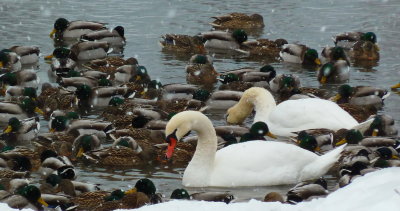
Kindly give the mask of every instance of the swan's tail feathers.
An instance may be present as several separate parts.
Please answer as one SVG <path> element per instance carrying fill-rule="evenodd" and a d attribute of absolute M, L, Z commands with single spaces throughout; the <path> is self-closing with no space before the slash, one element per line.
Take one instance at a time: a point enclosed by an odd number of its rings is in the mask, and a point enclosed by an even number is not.
<path fill-rule="evenodd" d="M 370 116 L 370 118 L 363 122 L 359 124 L 352 128 L 350 129 L 354 129 L 360 131 L 363 135 L 365 131 L 368 130 L 368 129 L 373 121 L 374 121 L 374 118 L 371 118 Z"/>
<path fill-rule="evenodd" d="M 339 159 L 343 150 L 346 145 L 346 144 L 343 145 L 321 156 L 315 160 L 304 167 L 299 178 L 300 181 L 304 181 L 318 178 L 319 177 L 326 173 Z"/>

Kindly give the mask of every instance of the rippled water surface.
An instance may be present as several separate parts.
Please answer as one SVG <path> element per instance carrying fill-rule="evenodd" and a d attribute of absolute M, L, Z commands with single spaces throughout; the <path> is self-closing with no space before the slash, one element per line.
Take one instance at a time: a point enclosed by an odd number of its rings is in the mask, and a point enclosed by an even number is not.
<path fill-rule="evenodd" d="M 0 48 L 6 48 L 16 45 L 39 45 L 43 56 L 53 51 L 53 44 L 48 35 L 56 19 L 62 17 L 72 20 L 86 20 L 106 22 L 110 28 L 120 25 L 125 26 L 125 35 L 128 41 L 124 53 L 126 57 L 137 57 L 140 64 L 146 66 L 152 78 L 161 80 L 163 84 L 174 82 L 185 82 L 185 66 L 188 58 L 181 58 L 161 52 L 158 41 L 162 34 L 171 33 L 194 35 L 212 29 L 208 24 L 210 17 L 231 12 L 258 13 L 263 15 L 266 27 L 258 36 L 273 39 L 284 38 L 291 42 L 299 42 L 320 50 L 327 45 L 333 45 L 331 38 L 335 34 L 348 31 L 376 31 L 381 52 L 381 58 L 377 66 L 351 67 L 350 85 L 369 85 L 387 88 L 400 81 L 400 41 L 400 2 L 395 0 L 372 1 L 364 0 L 343 1 L 337 0 L 325 1 L 309 0 L 301 1 L 283 0 L 279 1 L 271 0 L 188 1 L 146 0 L 127 1 L 119 0 L 107 1 L 103 0 L 89 1 L 68 0 L 64 1 L 46 0 L 1 0 L 0 5 Z M 173 169 L 161 167 L 153 167 L 145 169 L 130 169 L 122 170 L 91 167 L 78 164 L 79 180 L 102 184 L 103 189 L 125 188 L 129 185 L 133 186 L 138 178 L 152 177 L 159 191 L 168 196 L 172 190 L 181 186 L 182 168 Z M 248 61 L 244 59 L 215 55 L 214 62 L 215 68 L 220 72 L 231 69 L 243 67 L 261 67 L 261 63 Z M 315 74 L 298 66 L 279 63 L 272 63 L 279 73 L 298 72 L 303 86 L 319 87 Z M 286 192 L 289 186 L 230 189 L 215 189 L 219 190 L 230 190 L 238 195 L 240 200 L 252 198 L 261 198 L 270 191 Z M 400 100 L 399 93 L 393 93 L 386 101 L 382 112 L 394 117 L 398 126 L 400 122 Z M 42 81 L 48 81 L 47 71 L 50 67 L 41 58 L 38 74 Z M 221 115 L 211 116 L 217 126 L 225 123 L 220 120 Z M 338 85 L 331 85 L 323 88 L 335 90 Z M 43 129 L 47 130 L 47 124 L 43 120 Z M 197 191 L 201 189 L 190 189 L 190 191 Z M 250 35 L 250 39 L 258 38 Z"/>

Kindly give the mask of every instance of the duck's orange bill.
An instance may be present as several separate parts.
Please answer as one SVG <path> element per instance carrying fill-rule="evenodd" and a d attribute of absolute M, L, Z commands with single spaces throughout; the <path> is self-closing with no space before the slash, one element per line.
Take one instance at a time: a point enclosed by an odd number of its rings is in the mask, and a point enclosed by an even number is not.
<path fill-rule="evenodd" d="M 168 137 L 167 139 L 168 145 L 166 153 L 166 158 L 169 159 L 172 157 L 175 147 L 177 143 L 177 139 L 176 139 L 173 137 Z"/>

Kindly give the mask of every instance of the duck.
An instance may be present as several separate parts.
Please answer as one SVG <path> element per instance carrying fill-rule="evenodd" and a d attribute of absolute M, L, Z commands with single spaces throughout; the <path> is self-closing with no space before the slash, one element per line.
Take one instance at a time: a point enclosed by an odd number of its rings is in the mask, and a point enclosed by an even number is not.
<path fill-rule="evenodd" d="M 110 99 L 114 96 L 118 95 L 120 96 L 124 96 L 128 95 L 128 88 L 126 87 L 103 87 L 91 88 L 90 86 L 86 85 L 81 85 L 76 88 L 75 94 L 78 100 L 78 105 L 81 106 L 90 108 L 95 107 L 105 107 L 109 105 Z"/>
<path fill-rule="evenodd" d="M 347 62 L 344 60 L 337 60 L 333 62 L 328 62 L 322 65 L 317 72 L 317 77 L 318 81 L 322 84 L 331 83 L 337 83 L 344 82 L 348 80 L 350 76 L 350 69 Z"/>
<path fill-rule="evenodd" d="M 110 31 L 111 30 L 106 29 L 98 30 L 87 33 L 81 36 L 81 39 L 89 41 L 95 41 L 100 42 L 105 41 L 109 44 L 111 48 L 120 48 L 126 45 L 126 39 L 124 35 L 124 31 L 125 31 L 124 27 L 120 26 L 116 26 L 115 28 Z"/>
<path fill-rule="evenodd" d="M 54 173 L 63 179 L 67 179 L 71 180 L 75 179 L 77 174 L 75 169 L 70 160 L 65 156 L 59 156 L 55 151 L 51 150 L 45 150 L 41 153 L 40 157 L 41 161 L 41 167 L 39 171 L 41 175 L 47 177 L 47 175 L 54 174 Z"/>
<path fill-rule="evenodd" d="M 5 69 L 8 71 L 17 71 L 21 70 L 22 66 L 21 62 L 18 55 L 10 50 L 8 49 L 4 49 L 0 51 L 0 67 L 1 69 Z"/>
<path fill-rule="evenodd" d="M 325 63 L 328 62 L 333 62 L 339 60 L 345 60 L 348 65 L 350 65 L 350 60 L 347 54 L 343 48 L 338 46 L 332 47 L 328 47 L 328 46 L 324 48 L 321 53 L 321 57 L 324 59 Z"/>
<path fill-rule="evenodd" d="M 282 195 L 280 193 L 276 192 L 270 192 L 266 194 L 263 200 L 263 202 L 277 202 L 284 203 L 284 199 Z"/>
<path fill-rule="evenodd" d="M 4 102 L 0 102 L 0 124 L 5 125 L 6 123 L 7 125 L 10 118 L 15 117 L 19 119 L 26 119 L 35 115 L 35 113 L 38 113 L 42 115 L 45 113 L 37 106 L 37 102 L 33 100 L 30 98 L 24 98 L 20 103 Z"/>
<path fill-rule="evenodd" d="M 125 65 L 138 65 L 138 62 L 136 58 L 132 57 L 130 57 L 126 59 L 116 56 L 110 56 L 103 59 L 98 59 L 92 60 L 89 62 L 83 65 L 83 66 L 87 68 L 87 69 L 100 71 L 105 73 L 111 76 L 112 80 L 115 73 L 117 68 L 122 66 Z"/>
<path fill-rule="evenodd" d="M 284 39 L 268 40 L 270 39 L 258 39 L 256 40 L 251 40 L 243 42 L 240 49 L 243 52 L 241 53 L 246 52 L 249 56 L 248 58 L 252 59 L 256 58 L 257 59 L 270 59 L 274 60 L 279 59 L 279 54 L 282 50 L 282 48 L 285 44 L 289 43 Z"/>
<path fill-rule="evenodd" d="M 53 87 L 49 82 L 48 84 L 47 82 L 42 84 L 41 92 L 39 96 L 37 98 L 38 107 L 42 109 L 45 113 L 44 115 L 46 118 L 49 117 L 52 112 L 58 109 L 63 110 L 70 110 L 74 108 L 75 102 L 75 96 L 73 92 L 69 90 L 62 87 Z"/>
<path fill-rule="evenodd" d="M 11 196 L 1 200 L 2 203 L 6 203 L 12 208 L 21 209 L 25 208 L 38 209 L 43 209 L 43 206 L 48 208 L 48 204 L 42 199 L 40 189 L 33 185 L 26 184 L 16 189 L 14 195 Z"/>
<path fill-rule="evenodd" d="M 272 92 L 278 96 L 283 99 L 287 98 L 292 95 L 292 94 L 294 90 L 298 90 L 301 86 L 300 80 L 299 77 L 293 74 L 277 74 L 270 82 L 270 88 Z"/>
<path fill-rule="evenodd" d="M 56 116 L 51 123 L 50 128 L 50 132 L 64 132 L 71 135 L 75 137 L 86 134 L 95 135 L 99 138 L 104 139 L 110 133 L 115 130 L 111 122 L 94 119 L 74 119 L 70 117 L 66 116 Z"/>
<path fill-rule="evenodd" d="M 253 122 L 262 121 L 266 122 L 270 130 L 274 135 L 285 136 L 292 136 L 294 131 L 295 132 L 308 129 L 323 128 L 331 129 L 335 131 L 344 128 L 350 129 L 360 124 L 349 114 L 342 109 L 335 103 L 330 101 L 317 98 L 310 98 L 294 100 L 288 100 L 276 105 L 275 100 L 269 91 L 263 88 L 253 87 L 244 92 L 239 102 L 227 110 L 227 123 L 236 124 L 243 122 L 246 117 L 249 116 L 253 109 L 254 108 L 256 112 Z"/>
<path fill-rule="evenodd" d="M 354 46 L 355 43 L 359 41 L 368 41 L 374 43 L 378 42 L 377 41 L 377 37 L 375 33 L 373 32 L 347 32 L 336 35 L 332 38 L 334 42 L 335 46 L 337 46 L 341 47 L 345 49 L 349 49 Z"/>
<path fill-rule="evenodd" d="M 145 83 L 150 82 L 150 77 L 147 70 L 145 66 L 139 65 L 124 65 L 117 68 L 114 74 L 114 81 L 118 84 L 123 84 L 131 82 L 141 83 L 141 82 Z"/>
<path fill-rule="evenodd" d="M 180 53 L 203 54 L 207 53 L 206 52 L 203 41 L 202 37 L 198 36 L 194 36 L 178 34 L 166 34 L 161 37 L 162 39 L 163 40 L 159 41 L 163 51 L 173 52 Z"/>
<path fill-rule="evenodd" d="M 20 58 L 21 65 L 25 65 L 34 64 L 38 62 L 39 60 L 40 51 L 39 47 L 35 46 L 12 46 L 10 49 L 9 47 L 10 51 L 11 51 L 17 54 Z"/>
<path fill-rule="evenodd" d="M 216 152 L 217 146 L 217 138 L 213 125 L 207 116 L 197 111 L 183 111 L 173 116 L 169 121 L 165 129 L 166 139 L 168 146 L 165 156 L 167 160 L 173 155 L 174 149 L 178 141 L 186 134 L 192 130 L 196 131 L 199 137 L 195 154 L 183 173 L 182 184 L 186 187 L 206 187 L 210 186 L 217 187 L 263 186 L 287 184 L 291 184 L 306 180 L 315 179 L 322 175 L 337 161 L 343 148 L 342 146 L 322 156 L 317 155 L 294 145 L 279 142 L 267 141 L 252 141 L 230 145 Z M 252 155 L 250 156 L 240 157 L 232 156 L 237 153 Z M 281 156 L 287 158 L 282 161 Z M 267 163 L 269 168 L 265 168 Z"/>
<path fill-rule="evenodd" d="M 379 51 L 379 47 L 374 43 L 369 41 L 359 41 L 355 43 L 349 51 L 348 55 L 349 53 L 350 58 L 352 58 L 356 61 L 379 61 L 380 55 Z"/>
<path fill-rule="evenodd" d="M 39 118 L 37 117 L 30 118 L 22 120 L 20 120 L 15 117 L 13 117 L 9 119 L 7 128 L 5 129 L 4 130 L 2 135 L 1 136 L 3 140 L 6 140 L 7 145 L 11 146 L 22 145 L 24 145 L 21 143 L 28 143 L 32 140 L 36 138 L 39 130 L 40 129 Z"/>
<path fill-rule="evenodd" d="M 35 70 L 31 69 L 25 69 L 21 70 L 12 72 L 7 72 L 1 75 L 0 76 L 1 80 L 3 84 L 3 89 L 7 90 L 6 89 L 5 87 L 10 86 L 15 86 L 17 85 L 25 87 L 29 87 L 38 88 L 40 82 L 40 78 L 36 74 Z"/>
<path fill-rule="evenodd" d="M 170 198 L 173 199 L 182 199 L 193 200 L 204 201 L 219 202 L 223 202 L 227 204 L 228 204 L 236 198 L 233 195 L 228 192 L 200 192 L 194 193 L 189 195 L 188 191 L 187 190 L 182 188 L 179 188 L 174 190 L 171 194 Z"/>
<path fill-rule="evenodd" d="M 64 75 L 75 68 L 77 64 L 76 61 L 71 58 L 71 50 L 63 47 L 58 47 L 53 50 L 52 54 L 45 57 L 46 60 L 51 60 L 51 67 L 49 71 L 53 77 L 61 76 Z"/>
<path fill-rule="evenodd" d="M 256 13 L 251 15 L 247 15 L 243 13 L 239 13 L 235 12 L 236 13 L 231 13 L 220 16 L 214 16 L 211 18 L 215 19 L 213 22 L 209 23 L 214 29 L 221 30 L 232 29 L 230 30 L 239 29 L 259 29 L 264 27 L 264 23 L 262 15 Z"/>
<path fill-rule="evenodd" d="M 343 84 L 338 88 L 338 92 L 335 96 L 330 99 L 338 104 L 347 103 L 360 106 L 367 107 L 371 106 L 377 109 L 381 109 L 383 107 L 383 103 L 386 98 L 389 97 L 390 93 L 388 90 L 376 87 L 368 86 L 357 86 L 353 87 L 347 84 Z"/>
<path fill-rule="evenodd" d="M 323 197 L 327 195 L 328 195 L 327 184 L 326 180 L 322 178 L 320 178 L 315 181 L 311 183 L 309 182 L 302 182 L 298 184 L 294 187 L 289 190 L 287 194 L 287 202 L 291 203 L 292 204 L 296 204 L 303 201 L 310 199 L 308 198 Z"/>
<path fill-rule="evenodd" d="M 6 147 L 2 149 L 6 151 L 3 151 L 0 155 L 0 157 L 6 160 L 7 160 L 8 167 L 12 170 L 17 171 L 33 171 L 37 170 L 40 166 L 40 157 L 39 152 L 28 147 L 20 146 L 13 147 L 9 146 Z"/>
<path fill-rule="evenodd" d="M 68 21 L 67 19 L 63 18 L 59 18 L 54 22 L 54 27 L 49 36 L 53 39 L 62 41 L 67 40 L 76 40 L 80 39 L 81 36 L 92 31 L 97 30 L 106 29 L 105 24 L 96 22 L 84 21 Z"/>
<path fill-rule="evenodd" d="M 244 30 L 240 29 L 237 29 L 231 32 L 222 31 L 218 31 L 204 32 L 199 35 L 200 36 L 204 39 L 207 40 L 204 44 L 205 48 L 208 49 L 230 50 L 238 50 L 243 42 L 247 41 L 247 34 Z"/>
<path fill-rule="evenodd" d="M 37 100 L 37 89 L 33 87 L 14 86 L 9 86 L 6 91 L 4 100 L 7 101 L 19 101 L 25 98 L 26 97 L 28 97 L 35 101 Z"/>
<path fill-rule="evenodd" d="M 390 116 L 386 114 L 380 114 L 371 118 L 372 122 L 366 130 L 364 131 L 363 135 L 366 136 L 392 136 L 397 135 L 398 131 L 394 124 L 394 119 Z"/>
<path fill-rule="evenodd" d="M 101 189 L 97 185 L 86 183 L 76 181 L 72 181 L 68 179 L 64 179 L 59 176 L 56 174 L 49 174 L 43 182 L 39 187 L 42 193 L 49 194 L 55 194 L 59 192 L 61 192 L 68 195 L 69 196 L 74 197 L 80 194 L 81 193 L 91 192 L 96 191 Z"/>
<path fill-rule="evenodd" d="M 189 63 L 186 67 L 186 74 L 187 72 L 186 78 L 187 82 L 193 84 L 212 84 L 216 82 L 217 82 L 217 77 L 219 74 L 215 69 L 213 66 L 211 57 L 205 55 L 197 54 L 195 55 L 194 55 L 190 58 Z"/>
<path fill-rule="evenodd" d="M 208 113 L 211 113 L 219 111 L 224 111 L 226 110 L 237 103 L 240 99 L 243 93 L 243 92 L 239 91 L 223 90 L 220 90 L 213 92 L 209 98 L 206 102 L 206 105 L 199 110 L 200 111 Z"/>
<path fill-rule="evenodd" d="M 74 60 L 77 61 L 85 61 L 97 59 L 101 59 L 106 58 L 109 52 L 110 46 L 109 42 L 103 41 L 84 41 L 82 40 L 72 45 L 70 49 L 71 53 L 70 57 Z"/>
<path fill-rule="evenodd" d="M 313 49 L 301 44 L 287 44 L 283 45 L 282 49 L 279 54 L 281 58 L 284 62 L 296 63 L 305 65 L 309 65 L 313 66 L 320 65 L 321 63 L 320 59 L 318 57 L 318 52 L 314 49 Z"/>
<path fill-rule="evenodd" d="M 89 135 L 86 134 L 78 136 L 75 140 L 74 140 L 72 148 L 72 156 L 77 158 L 81 158 L 84 154 L 84 153 L 89 152 L 93 150 L 96 150 L 101 149 L 101 142 L 99 138 L 95 135 Z"/>

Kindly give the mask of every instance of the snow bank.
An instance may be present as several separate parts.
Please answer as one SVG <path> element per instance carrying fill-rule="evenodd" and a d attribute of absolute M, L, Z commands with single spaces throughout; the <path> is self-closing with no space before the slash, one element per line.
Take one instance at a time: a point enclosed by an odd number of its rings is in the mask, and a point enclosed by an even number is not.
<path fill-rule="evenodd" d="M 349 210 L 355 211 L 382 210 L 400 210 L 400 168 L 389 168 L 373 172 L 357 179 L 351 184 L 332 193 L 326 198 L 315 199 L 309 202 L 305 202 L 295 205 L 282 204 L 277 202 L 273 203 L 267 203 L 255 200 L 252 200 L 246 203 L 234 203 L 228 204 L 217 202 L 191 201 L 177 200 L 159 204 L 146 206 L 135 210 L 142 211 L 156 211 L 161 210 L 166 211 L 170 210 L 177 211 L 182 211 L 186 210 L 195 211 L 208 211 L 212 210 L 221 211 L 241 211 L 245 210 L 260 211 L 270 210 L 279 211 L 318 211 L 322 210 L 326 211 Z"/>

